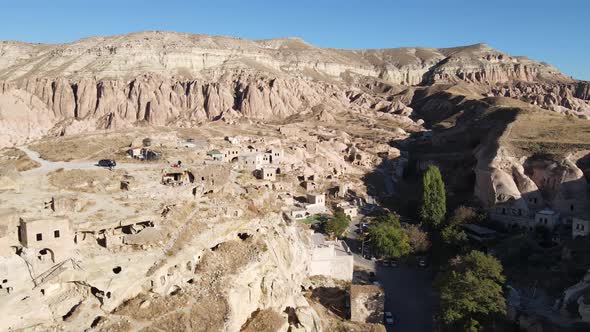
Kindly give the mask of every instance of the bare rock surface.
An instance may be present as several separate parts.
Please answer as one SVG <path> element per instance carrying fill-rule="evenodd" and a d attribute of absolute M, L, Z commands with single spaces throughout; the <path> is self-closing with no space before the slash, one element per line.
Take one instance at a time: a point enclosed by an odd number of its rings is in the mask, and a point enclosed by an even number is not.
<path fill-rule="evenodd" d="M 7 133 L 0 138 L 0 146 L 9 146 L 45 135 L 68 135 L 96 129 L 125 128 L 142 125 L 191 127 L 207 121 L 221 120 L 231 124 L 246 118 L 276 122 L 326 103 L 337 109 L 387 112 L 400 117 L 412 116 L 412 90 L 404 87 L 419 85 L 469 83 L 489 86 L 489 94 L 513 97 L 563 113 L 569 111 L 589 117 L 588 85 L 567 77 L 551 66 L 523 57 L 511 56 L 483 44 L 441 49 L 422 47 L 410 47 L 391 49 L 346 50 L 317 47 L 297 38 L 251 40 L 229 37 L 157 31 L 142 31 L 123 35 L 90 37 L 63 44 L 33 44 L 10 41 L 0 42 L 0 104 L 11 105 L 15 98 L 21 100 L 16 106 L 20 111 L 12 111 L 0 118 Z M 319 121 L 331 121 L 329 114 L 321 113 Z M 524 88 L 514 82 L 519 82 L 533 88 Z M 5 105 L 0 111 L 7 113 Z"/>

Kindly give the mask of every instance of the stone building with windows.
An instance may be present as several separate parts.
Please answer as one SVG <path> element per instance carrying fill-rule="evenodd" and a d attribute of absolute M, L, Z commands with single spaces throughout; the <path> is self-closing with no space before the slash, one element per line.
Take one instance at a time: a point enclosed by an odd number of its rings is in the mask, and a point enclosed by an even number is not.
<path fill-rule="evenodd" d="M 38 219 L 28 220 L 20 219 L 18 234 L 20 243 L 25 247 L 35 252 L 39 261 L 54 263 L 66 259 L 68 252 L 73 245 L 73 233 L 68 219 L 52 218 L 50 219 Z"/>

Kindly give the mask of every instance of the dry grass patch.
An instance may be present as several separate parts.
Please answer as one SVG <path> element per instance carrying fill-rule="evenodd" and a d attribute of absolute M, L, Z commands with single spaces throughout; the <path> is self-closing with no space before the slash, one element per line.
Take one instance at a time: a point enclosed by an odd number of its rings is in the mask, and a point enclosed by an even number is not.
<path fill-rule="evenodd" d="M 509 134 L 505 139 L 508 144 L 529 154 L 550 154 L 561 155 L 565 153 L 590 148 L 590 121 L 546 112 L 522 112 L 513 123 Z"/>
<path fill-rule="evenodd" d="M 50 184 L 58 188 L 66 190 L 91 193 L 102 192 L 115 192 L 120 190 L 120 181 L 124 173 L 124 170 L 118 170 L 110 171 L 106 169 L 86 170 L 66 170 L 60 169 L 48 174 Z"/>
<path fill-rule="evenodd" d="M 45 139 L 30 146 L 31 149 L 40 153 L 41 158 L 52 161 L 66 161 L 88 159 L 104 159 L 115 158 L 121 150 L 131 144 L 133 139 L 123 134 L 113 133 L 107 134 L 93 134 L 82 136 L 62 137 Z"/>

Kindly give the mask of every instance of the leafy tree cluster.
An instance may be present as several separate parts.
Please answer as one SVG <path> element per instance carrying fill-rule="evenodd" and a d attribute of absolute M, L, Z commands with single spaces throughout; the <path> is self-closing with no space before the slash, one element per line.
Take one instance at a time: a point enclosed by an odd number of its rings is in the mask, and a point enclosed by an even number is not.
<path fill-rule="evenodd" d="M 340 237 L 344 233 L 348 227 L 350 220 L 348 216 L 344 213 L 342 209 L 337 209 L 334 214 L 326 223 L 324 227 L 325 231 L 332 236 L 336 237 Z"/>
<path fill-rule="evenodd" d="M 421 220 L 430 228 L 433 246 L 433 258 L 438 258 L 439 263 L 448 266 L 438 273 L 435 283 L 440 295 L 441 306 L 440 319 L 447 331 L 480 331 L 506 312 L 506 306 L 502 290 L 505 280 L 501 263 L 494 257 L 478 251 L 470 251 L 466 234 L 460 225 L 467 223 L 479 223 L 485 218 L 472 208 L 462 206 L 457 208 L 445 223 L 446 205 L 445 187 L 440 170 L 435 166 L 429 166 L 423 175 L 423 190 L 418 214 Z M 448 259 L 458 254 L 455 258 Z"/>
<path fill-rule="evenodd" d="M 369 228 L 369 235 L 373 251 L 379 256 L 390 258 L 397 258 L 407 254 L 411 251 L 411 247 L 408 236 L 403 228 L 402 228 L 397 215 L 389 213 L 376 217 L 374 222 Z"/>
<path fill-rule="evenodd" d="M 477 212 L 474 208 L 464 206 L 460 206 L 455 209 L 452 215 L 441 231 L 441 238 L 446 245 L 450 247 L 449 249 L 456 251 L 461 249 L 467 247 L 467 236 L 461 225 L 468 223 L 480 223 L 485 217 Z"/>
<path fill-rule="evenodd" d="M 451 261 L 448 270 L 439 274 L 435 283 L 440 293 L 441 305 L 441 312 L 440 317 L 446 328 L 451 331 L 480 331 L 482 326 L 486 325 L 498 315 L 504 315 L 506 311 L 506 305 L 502 290 L 505 280 L 501 263 L 496 258 L 478 251 L 472 251 L 465 255 L 457 257 Z"/>

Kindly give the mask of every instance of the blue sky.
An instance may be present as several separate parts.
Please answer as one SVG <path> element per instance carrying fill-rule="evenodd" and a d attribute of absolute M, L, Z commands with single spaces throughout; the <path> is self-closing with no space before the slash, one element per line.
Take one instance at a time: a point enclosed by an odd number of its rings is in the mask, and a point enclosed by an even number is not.
<path fill-rule="evenodd" d="M 163 1 L 141 0 L 49 0 L 27 1 L 0 0 L 1 15 L 0 24 L 0 39 L 20 40 L 36 42 L 65 42 L 88 36 L 115 34 L 143 30 L 168 30 L 186 32 L 229 35 L 252 39 L 291 36 L 298 36 L 317 46 L 344 48 L 380 48 L 406 46 L 446 47 L 484 42 L 513 55 L 526 55 L 537 60 L 549 62 L 565 73 L 576 78 L 590 80 L 590 0 L 363 0 L 314 0 L 224 0 L 192 1 L 170 0 Z"/>

